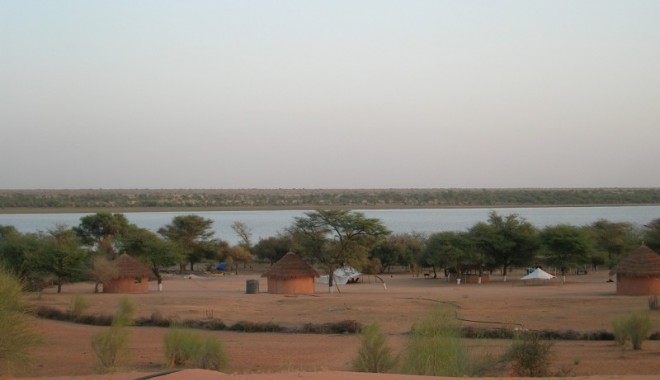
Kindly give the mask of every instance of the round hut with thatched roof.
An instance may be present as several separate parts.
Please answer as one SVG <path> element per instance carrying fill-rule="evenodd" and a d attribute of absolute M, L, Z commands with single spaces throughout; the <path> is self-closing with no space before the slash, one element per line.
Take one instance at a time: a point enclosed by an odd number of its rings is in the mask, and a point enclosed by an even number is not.
<path fill-rule="evenodd" d="M 316 291 L 314 282 L 320 275 L 314 268 L 298 256 L 291 251 L 283 257 L 269 268 L 262 276 L 267 278 L 268 286 L 268 293 L 277 294 L 312 294 Z"/>
<path fill-rule="evenodd" d="M 103 284 L 103 292 L 108 293 L 144 293 L 148 292 L 148 282 L 151 272 L 145 265 L 127 254 L 123 254 L 111 263 L 117 268 L 116 277 Z"/>
<path fill-rule="evenodd" d="M 655 252 L 643 244 L 633 251 L 627 256 L 621 260 L 614 270 L 616 274 L 617 282 L 617 294 L 622 295 L 630 295 L 634 296 L 660 294 L 660 256 Z"/>

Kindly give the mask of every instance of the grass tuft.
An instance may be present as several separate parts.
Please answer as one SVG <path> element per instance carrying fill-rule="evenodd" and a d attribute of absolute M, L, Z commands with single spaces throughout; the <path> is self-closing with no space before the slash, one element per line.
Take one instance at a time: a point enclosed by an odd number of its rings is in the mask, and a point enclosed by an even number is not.
<path fill-rule="evenodd" d="M 229 361 L 227 356 L 220 341 L 212 337 L 204 338 L 198 333 L 192 330 L 173 325 L 169 329 L 164 339 L 165 361 L 165 365 L 170 368 L 197 368 L 215 370 L 227 369 Z"/>
<path fill-rule="evenodd" d="M 387 346 L 385 335 L 381 333 L 378 324 L 372 324 L 362 329 L 361 334 L 362 338 L 357 357 L 353 360 L 352 365 L 353 370 L 359 372 L 365 372 L 378 373 L 391 371 L 396 365 L 398 359 L 393 356 L 391 348 Z"/>

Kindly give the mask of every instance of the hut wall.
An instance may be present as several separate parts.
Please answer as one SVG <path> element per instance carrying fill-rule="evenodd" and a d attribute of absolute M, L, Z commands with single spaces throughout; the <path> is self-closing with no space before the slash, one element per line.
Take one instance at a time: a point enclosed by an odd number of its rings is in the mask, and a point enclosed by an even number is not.
<path fill-rule="evenodd" d="M 268 277 L 268 293 L 275 294 L 311 294 L 315 293 L 314 277 L 306 277 L 286 279 L 281 279 L 272 277 Z"/>
<path fill-rule="evenodd" d="M 104 293 L 144 293 L 148 292 L 148 277 L 141 277 L 139 283 L 135 277 L 124 277 L 112 281 L 108 284 L 104 285 L 103 289 Z"/>
<path fill-rule="evenodd" d="M 618 274 L 617 277 L 617 294 L 635 296 L 645 295 L 660 294 L 660 278 L 654 277 L 641 277 L 629 276 Z"/>

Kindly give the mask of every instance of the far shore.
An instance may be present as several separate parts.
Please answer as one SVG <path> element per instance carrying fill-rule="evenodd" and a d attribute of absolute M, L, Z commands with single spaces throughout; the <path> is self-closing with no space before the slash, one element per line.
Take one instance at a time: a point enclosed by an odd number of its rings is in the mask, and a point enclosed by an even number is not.
<path fill-rule="evenodd" d="M 443 205 L 432 207 L 427 205 L 421 206 L 414 206 L 403 204 L 371 205 L 359 205 L 355 204 L 338 206 L 305 205 L 297 206 L 260 206 L 248 207 L 244 206 L 238 207 L 124 207 L 108 208 L 104 207 L 94 208 L 85 207 L 45 208 L 21 207 L 0 208 L 0 214 L 50 214 L 73 213 L 95 213 L 99 212 L 120 213 L 165 212 L 192 212 L 239 211 L 265 211 L 306 210 L 329 209 L 354 210 L 401 210 L 408 209 L 412 210 L 419 209 L 472 209 L 519 208 L 535 208 L 586 207 L 629 207 L 660 206 L 660 203 L 648 203 L 638 204 L 624 203 L 620 204 L 542 204 L 470 205 L 457 206 Z"/>

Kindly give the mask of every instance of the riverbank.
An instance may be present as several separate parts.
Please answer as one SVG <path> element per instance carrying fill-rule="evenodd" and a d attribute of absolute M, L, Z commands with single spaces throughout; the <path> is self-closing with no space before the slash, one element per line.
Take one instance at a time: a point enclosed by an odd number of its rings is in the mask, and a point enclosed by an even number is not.
<path fill-rule="evenodd" d="M 596 188 L 592 189 L 222 189 L 200 190 L 195 189 L 129 190 L 0 190 L 0 213 L 53 213 L 106 211 L 111 212 L 222 211 L 308 210 L 319 209 L 433 209 L 543 207 L 582 207 L 650 205 L 660 205 L 660 188 L 639 189 L 635 188 Z"/>

